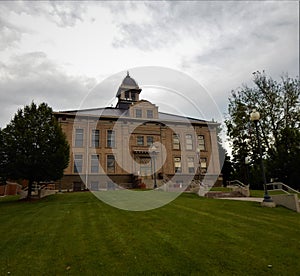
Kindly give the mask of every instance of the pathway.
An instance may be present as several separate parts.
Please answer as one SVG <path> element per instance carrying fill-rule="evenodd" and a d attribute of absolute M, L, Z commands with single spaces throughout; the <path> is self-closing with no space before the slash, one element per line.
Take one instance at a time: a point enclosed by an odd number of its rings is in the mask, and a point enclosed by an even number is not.
<path fill-rule="evenodd" d="M 247 201 L 258 202 L 262 202 L 263 200 L 263 198 L 251 197 L 229 197 L 225 198 L 226 197 L 222 198 L 218 198 L 221 199 L 234 200 Z"/>

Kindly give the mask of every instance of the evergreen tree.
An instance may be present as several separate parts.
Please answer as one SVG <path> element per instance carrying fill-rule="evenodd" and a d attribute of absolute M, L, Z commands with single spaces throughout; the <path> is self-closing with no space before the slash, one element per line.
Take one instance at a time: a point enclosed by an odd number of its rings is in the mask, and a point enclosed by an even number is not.
<path fill-rule="evenodd" d="M 60 179 L 63 175 L 64 169 L 68 166 L 69 158 L 69 146 L 64 133 L 53 115 L 53 111 L 47 104 L 43 103 L 38 106 L 32 102 L 31 105 L 25 106 L 24 109 L 19 109 L 11 121 L 2 131 L 1 151 L 2 155 L 6 157 L 2 175 L 11 179 L 24 179 L 28 180 L 28 198 L 31 197 L 32 186 L 33 182 L 48 181 L 54 181 Z"/>

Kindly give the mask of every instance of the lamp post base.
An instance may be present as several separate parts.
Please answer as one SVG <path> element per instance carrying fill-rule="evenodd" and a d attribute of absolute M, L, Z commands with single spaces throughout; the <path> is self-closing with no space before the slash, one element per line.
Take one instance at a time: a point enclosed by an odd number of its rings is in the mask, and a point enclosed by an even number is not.
<path fill-rule="evenodd" d="M 265 191 L 263 202 L 273 202 L 273 201 L 270 195 L 266 192 Z"/>
<path fill-rule="evenodd" d="M 262 207 L 268 207 L 272 208 L 276 207 L 276 203 L 273 201 L 262 201 L 261 204 Z"/>

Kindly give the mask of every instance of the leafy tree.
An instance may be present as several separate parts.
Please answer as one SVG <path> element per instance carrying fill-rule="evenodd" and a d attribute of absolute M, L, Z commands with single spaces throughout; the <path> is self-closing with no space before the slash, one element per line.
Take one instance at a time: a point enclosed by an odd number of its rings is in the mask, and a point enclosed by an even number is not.
<path fill-rule="evenodd" d="M 227 152 L 227 150 L 223 147 L 222 140 L 222 136 L 221 138 L 222 133 L 222 129 L 221 125 L 218 125 L 216 130 L 217 132 L 217 139 L 219 155 L 219 160 L 221 168 L 221 173 L 223 177 L 223 184 L 224 188 L 226 186 L 228 181 L 231 180 L 232 180 L 233 169 L 230 157 Z M 213 120 L 212 120 L 213 122 L 215 121 Z"/>
<path fill-rule="evenodd" d="M 299 129 L 292 129 L 288 127 L 282 130 L 279 134 L 278 140 L 277 147 L 272 148 L 269 153 L 270 157 L 267 163 L 269 170 L 273 172 L 273 176 L 278 179 L 290 186 L 292 186 L 297 189 L 300 189 L 300 169 L 299 171 L 300 163 L 300 133 Z"/>
<path fill-rule="evenodd" d="M 32 186 L 33 182 L 57 180 L 63 176 L 63 170 L 67 167 L 69 160 L 69 146 L 64 133 L 53 115 L 53 111 L 47 104 L 43 103 L 38 106 L 34 103 L 30 105 L 18 110 L 11 122 L 2 131 L 1 151 L 3 156 L 6 156 L 6 161 L 2 175 L 11 179 L 24 179 L 28 180 L 28 198 L 31 197 Z"/>
<path fill-rule="evenodd" d="M 264 72 L 256 71 L 253 76 L 254 87 L 245 86 L 235 91 L 233 90 L 229 99 L 228 114 L 225 122 L 227 127 L 227 134 L 231 142 L 234 167 L 237 173 L 241 178 L 244 164 L 245 156 L 252 156 L 252 163 L 256 166 L 259 159 L 258 148 L 254 124 L 250 121 L 249 117 L 251 112 L 254 108 L 260 112 L 261 118 L 259 122 L 259 133 L 264 155 L 264 162 L 268 163 L 268 177 L 277 177 L 275 165 L 271 165 L 276 155 L 278 157 L 280 147 L 283 142 L 282 137 L 284 129 L 294 130 L 299 129 L 300 122 L 299 99 L 300 94 L 299 87 L 299 79 L 293 79 L 287 76 L 282 76 L 280 82 L 275 81 L 271 77 L 267 77 Z M 291 153 L 295 144 L 289 144 L 286 156 L 290 161 Z M 259 172 L 251 174 L 252 176 L 259 175 Z M 285 134 L 286 135 L 292 134 L 290 132 Z M 284 180 L 281 176 L 280 180 Z"/>
<path fill-rule="evenodd" d="M 6 161 L 3 143 L 3 136 L 1 128 L 0 131 L 0 185 L 4 183 L 5 183 L 5 169 Z"/>

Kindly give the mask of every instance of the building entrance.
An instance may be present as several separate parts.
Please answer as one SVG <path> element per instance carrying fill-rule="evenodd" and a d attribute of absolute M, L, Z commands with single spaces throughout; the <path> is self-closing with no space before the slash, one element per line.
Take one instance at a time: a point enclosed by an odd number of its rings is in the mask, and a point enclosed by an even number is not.
<path fill-rule="evenodd" d="M 141 176 L 145 179 L 151 179 L 152 177 L 152 165 L 150 156 L 137 156 L 136 158 L 136 162 L 139 164 L 137 170 L 138 171 L 140 176 Z"/>

